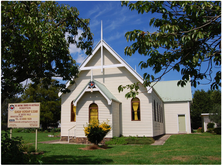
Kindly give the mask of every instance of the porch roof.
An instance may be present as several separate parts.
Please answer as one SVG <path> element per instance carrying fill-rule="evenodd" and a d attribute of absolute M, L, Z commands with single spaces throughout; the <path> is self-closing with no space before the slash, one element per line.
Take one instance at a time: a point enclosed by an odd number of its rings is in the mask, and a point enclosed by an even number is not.
<path fill-rule="evenodd" d="M 106 87 L 105 85 L 95 80 L 93 80 L 95 84 L 95 88 L 92 88 L 92 91 L 99 91 L 104 97 L 107 101 L 110 106 L 112 102 L 112 100 L 113 100 L 119 103 L 121 103 Z M 90 81 L 89 81 L 79 94 L 73 101 L 74 106 L 76 106 L 78 101 L 83 95 L 86 92 L 91 92 L 91 88 L 88 87 L 88 85 Z"/>

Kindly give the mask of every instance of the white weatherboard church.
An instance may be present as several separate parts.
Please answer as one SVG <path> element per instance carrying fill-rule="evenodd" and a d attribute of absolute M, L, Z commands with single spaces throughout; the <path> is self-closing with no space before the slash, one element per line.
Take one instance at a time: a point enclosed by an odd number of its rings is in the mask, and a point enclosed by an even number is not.
<path fill-rule="evenodd" d="M 83 143 L 87 142 L 83 127 L 93 119 L 97 119 L 101 122 L 109 120 L 109 125 L 111 125 L 111 131 L 107 134 L 106 139 L 109 139 L 115 136 L 117 137 L 121 135 L 126 136 L 153 137 L 165 134 L 191 133 L 190 108 L 190 103 L 192 99 L 190 82 L 183 88 L 177 86 L 177 81 L 162 81 L 157 83 L 153 88 L 140 86 L 139 93 L 136 98 L 126 99 L 125 95 L 128 90 L 118 93 L 118 86 L 130 84 L 138 82 L 143 83 L 143 78 L 106 43 L 103 39 L 103 33 L 101 29 L 101 39 L 93 50 L 92 55 L 88 56 L 79 67 L 79 77 L 75 79 L 75 84 L 71 85 L 68 81 L 67 86 L 72 92 L 64 94 L 60 93 L 61 99 L 61 140 L 69 140 L 68 137 L 75 137 L 75 142 L 79 143 Z"/>

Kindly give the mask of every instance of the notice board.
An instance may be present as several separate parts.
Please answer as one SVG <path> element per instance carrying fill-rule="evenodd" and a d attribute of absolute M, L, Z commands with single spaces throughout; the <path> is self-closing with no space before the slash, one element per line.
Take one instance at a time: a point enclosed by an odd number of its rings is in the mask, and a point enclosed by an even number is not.
<path fill-rule="evenodd" d="M 8 128 L 39 128 L 40 126 L 40 103 L 9 103 L 8 106 Z"/>

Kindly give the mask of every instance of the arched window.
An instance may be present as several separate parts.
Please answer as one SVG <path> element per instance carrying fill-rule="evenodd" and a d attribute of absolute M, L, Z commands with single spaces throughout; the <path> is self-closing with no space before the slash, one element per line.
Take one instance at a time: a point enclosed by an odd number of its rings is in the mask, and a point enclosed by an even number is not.
<path fill-rule="evenodd" d="M 75 122 L 76 120 L 76 106 L 73 105 L 73 100 L 71 103 L 71 122 Z"/>
<path fill-rule="evenodd" d="M 92 103 L 91 105 L 90 103 L 89 110 L 89 123 L 90 123 L 94 120 L 98 120 L 98 105 L 94 103 Z"/>
<path fill-rule="evenodd" d="M 131 111 L 132 121 L 136 121 L 140 120 L 140 100 L 137 98 L 133 98 L 131 101 Z"/>

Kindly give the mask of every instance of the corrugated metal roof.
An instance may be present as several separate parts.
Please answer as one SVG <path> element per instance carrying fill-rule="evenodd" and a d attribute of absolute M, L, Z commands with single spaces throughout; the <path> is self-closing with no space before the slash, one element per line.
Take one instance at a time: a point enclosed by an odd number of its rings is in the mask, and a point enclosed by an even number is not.
<path fill-rule="evenodd" d="M 106 86 L 101 83 L 95 80 L 94 81 L 97 86 L 110 100 L 114 100 L 118 102 L 121 102 L 119 101 L 118 101 L 114 95 L 105 87 Z"/>
<path fill-rule="evenodd" d="M 190 82 L 187 82 L 186 86 L 182 87 L 181 86 L 177 86 L 177 82 L 180 80 L 177 80 L 173 81 L 161 81 L 156 83 L 153 88 L 157 92 L 164 102 L 184 101 L 192 101 L 192 97 L 191 88 Z M 150 84 L 153 85 L 154 83 Z"/>

